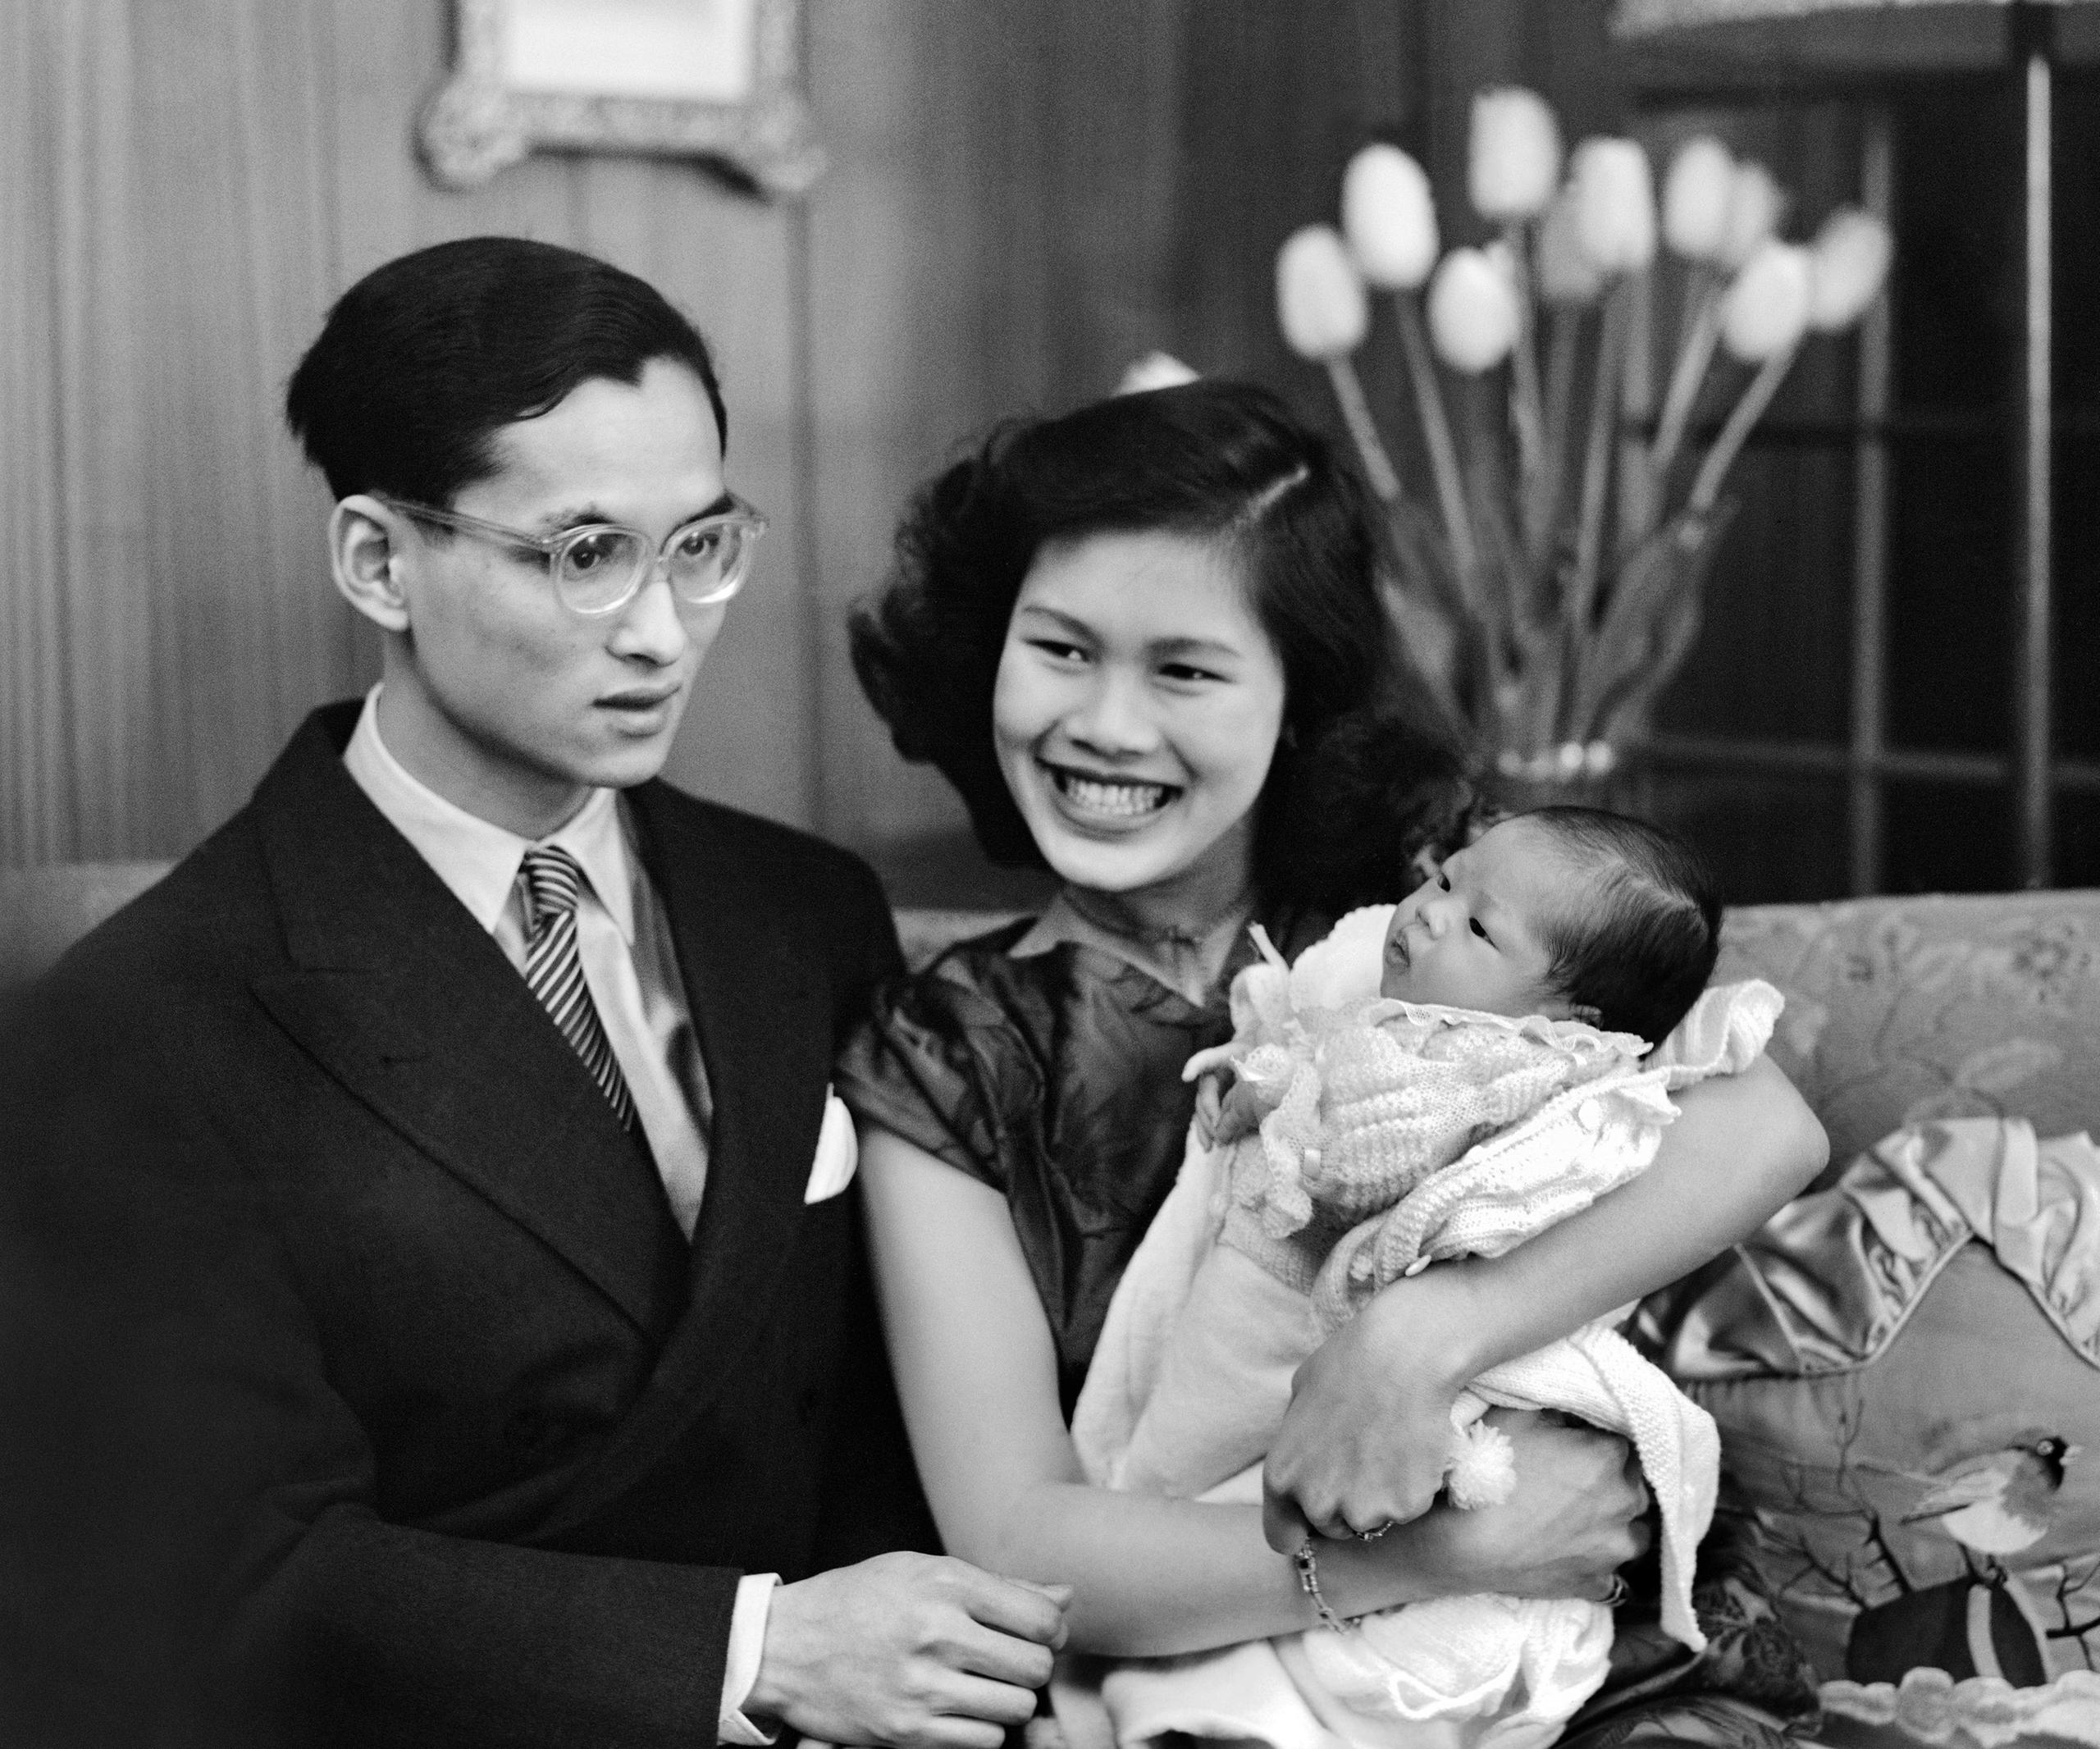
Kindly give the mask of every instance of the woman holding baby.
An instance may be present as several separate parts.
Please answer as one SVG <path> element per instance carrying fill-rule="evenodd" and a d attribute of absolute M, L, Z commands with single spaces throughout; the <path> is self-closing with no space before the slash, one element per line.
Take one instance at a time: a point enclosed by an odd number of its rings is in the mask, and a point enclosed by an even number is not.
<path fill-rule="evenodd" d="M 926 488 L 901 532 L 897 573 L 855 625 L 856 664 L 906 757 L 934 761 L 961 790 L 989 855 L 1047 864 L 1065 884 L 1045 913 L 961 946 L 887 992 L 839 1083 L 862 1129 L 862 1171 L 887 1327 L 915 1452 L 942 1534 L 952 1552 L 998 1571 L 1073 1587 L 1066 1618 L 1075 1651 L 1130 1658 L 1204 1652 L 1453 1593 L 1608 1599 L 1647 1542 L 1646 1493 L 1623 1441 L 1536 1416 L 1501 1416 L 1521 1484 L 1505 1502 L 1466 1512 L 1437 1501 L 1454 1401 L 1469 1381 L 1682 1275 L 1760 1224 L 1821 1166 L 1821 1130 L 1780 1073 L 1764 1061 L 1687 1090 L 1646 1172 L 1504 1256 L 1437 1265 L 1383 1288 L 1304 1362 L 1263 1465 L 1264 1504 L 1209 1504 L 1089 1486 L 1068 1426 L 1120 1279 L 1174 1184 L 1198 1097 L 1182 1066 L 1232 1035 L 1227 987 L 1254 955 L 1250 923 L 1293 958 L 1352 906 L 1404 898 L 1472 825 L 1459 754 L 1412 684 L 1380 604 L 1372 512 L 1353 476 L 1262 390 L 1203 382 L 1114 400 L 1004 432 Z M 1613 1727 L 1646 1740 L 1754 1743 L 1776 1734 L 1742 1653 L 1639 1664 L 1641 1635 L 1623 1611 L 1623 1652 L 1592 1712 L 1618 1696 Z M 1440 889 L 1417 938 L 1463 929 L 1476 951 L 1532 950 L 1521 922 L 1466 915 L 1466 895 Z"/>

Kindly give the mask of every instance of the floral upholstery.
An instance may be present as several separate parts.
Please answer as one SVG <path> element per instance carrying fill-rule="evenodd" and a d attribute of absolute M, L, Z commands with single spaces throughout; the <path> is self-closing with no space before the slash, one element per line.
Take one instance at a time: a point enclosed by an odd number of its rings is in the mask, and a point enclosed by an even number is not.
<path fill-rule="evenodd" d="M 1718 980 L 1764 976 L 1788 998 L 1770 1051 L 1818 1113 L 1829 1135 L 1833 1171 L 1899 1126 L 1942 1117 L 2025 1117 L 2043 1138 L 2100 1127 L 2100 890 L 1995 895 L 1871 899 L 1815 906 L 1784 905 L 1734 909 L 1728 914 Z"/>

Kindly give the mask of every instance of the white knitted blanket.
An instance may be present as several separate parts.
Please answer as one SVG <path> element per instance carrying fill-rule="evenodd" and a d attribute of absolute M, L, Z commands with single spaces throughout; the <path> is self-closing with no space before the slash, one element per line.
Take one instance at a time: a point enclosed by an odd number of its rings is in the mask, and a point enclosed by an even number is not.
<path fill-rule="evenodd" d="M 1605 1675 L 1612 1629 L 1608 1610 L 1584 1601 L 1477 1596 L 1442 1600 L 1369 1617 L 1350 1635 L 1321 1630 L 1185 1658 L 1120 1661 L 1097 1683 L 1060 1683 L 1057 1701 L 1075 1748 L 1149 1742 L 1170 1731 L 1311 1749 L 1348 1743 L 1530 1749 L 1548 1743 Z M 1259 1458 L 1288 1404 L 1290 1374 L 1326 1333 L 1308 1297 L 1219 1240 L 1233 1204 L 1232 1148 L 1206 1148 L 1192 1133 L 1182 1171 L 1115 1294 L 1072 1427 L 1084 1473 L 1098 1485 L 1249 1501 L 1259 1500 Z M 1336 1245 L 1321 1273 L 1331 1320 L 1363 1291 L 1440 1258 L 1502 1252 L 1643 1170 L 1674 1110 L 1666 1090 L 1746 1066 L 1762 1048 L 1781 1004 L 1771 987 L 1755 983 L 1710 992 L 1646 1066 L 1621 1063 L 1581 1079 L 1448 1163 L 1408 1173 L 1408 1187 L 1392 1207 L 1369 1213 Z M 1705 1643 L 1689 1603 L 1694 1552 L 1712 1512 L 1719 1451 L 1711 1420 L 1601 1323 L 1483 1376 L 1454 1412 L 1462 1427 L 1492 1404 L 1560 1409 L 1632 1439 L 1661 1509 L 1664 1627 L 1689 1645 Z M 1299 1016 L 1361 992 L 1293 972 Z M 1243 1034 L 1281 1038 L 1274 1003 L 1266 1021 L 1235 1004 Z M 1382 934 L 1383 916 L 1346 922 Z"/>

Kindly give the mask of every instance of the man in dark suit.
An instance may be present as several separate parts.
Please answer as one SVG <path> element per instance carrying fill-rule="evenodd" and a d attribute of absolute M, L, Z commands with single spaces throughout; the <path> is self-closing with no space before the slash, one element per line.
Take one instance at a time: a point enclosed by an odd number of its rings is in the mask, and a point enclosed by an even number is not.
<path fill-rule="evenodd" d="M 1028 1714 L 1061 1632 L 1059 1596 L 906 1548 L 932 1546 L 882 1356 L 856 1225 L 851 1126 L 827 1085 L 833 1054 L 899 953 L 881 890 L 854 857 L 784 828 L 685 797 L 655 778 L 764 520 L 724 487 L 722 397 L 701 336 L 642 281 L 572 251 L 485 238 L 422 251 L 378 269 L 342 298 L 290 385 L 290 421 L 336 495 L 328 543 L 336 586 L 384 638 L 382 684 L 308 719 L 240 815 L 68 958 L 40 1010 L 40 1071 L 14 1097 L 35 1126 L 4 1236 L 24 1308 L 14 1327 L 15 1438 L 0 1475 L 21 1564 L 0 1611 L 49 1720 L 137 1733 L 146 1715 L 269 1741 L 606 1745 L 765 1742 L 778 1726 L 837 1741 L 988 1745 Z"/>

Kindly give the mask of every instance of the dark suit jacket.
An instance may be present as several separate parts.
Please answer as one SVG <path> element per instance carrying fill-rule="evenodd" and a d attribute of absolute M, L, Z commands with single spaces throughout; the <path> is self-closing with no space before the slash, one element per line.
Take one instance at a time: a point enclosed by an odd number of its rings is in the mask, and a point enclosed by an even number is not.
<path fill-rule="evenodd" d="M 666 906 L 715 1103 L 705 1201 L 688 1247 L 653 1171 L 502 952 L 350 780 L 340 760 L 356 706 L 309 718 L 242 811 L 154 888 L 77 948 L 52 988 L 94 1091 L 43 1139 L 8 1233 L 66 1309 L 43 1315 L 124 1384 L 101 1402 L 65 1487 L 82 1521 L 153 1526 L 148 1595 L 222 1623 L 240 1718 L 264 1738 L 452 1743 L 711 1743 L 736 1581 L 746 1570 L 797 1577 L 890 1546 L 932 1546 L 880 1352 L 851 1194 L 804 1206 L 833 1053 L 899 953 L 881 890 L 857 860 L 803 835 L 649 783 L 630 793 L 645 865 Z M 58 1531 L 65 1559 L 112 1569 L 80 1598 L 41 1600 L 62 1614 L 126 1591 L 122 1551 Z M 59 1655 L 93 1673 L 92 1631 Z"/>

